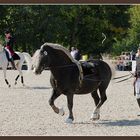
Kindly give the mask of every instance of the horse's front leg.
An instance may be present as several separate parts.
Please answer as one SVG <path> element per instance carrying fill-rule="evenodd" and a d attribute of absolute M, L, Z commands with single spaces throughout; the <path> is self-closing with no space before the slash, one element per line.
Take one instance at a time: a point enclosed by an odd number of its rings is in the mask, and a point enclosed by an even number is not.
<path fill-rule="evenodd" d="M 6 83 L 10 89 L 11 86 L 8 81 L 6 77 L 6 69 L 3 69 L 4 74 L 4 78 Z"/>
<path fill-rule="evenodd" d="M 53 89 L 51 97 L 49 100 L 49 105 L 51 106 L 55 113 L 56 113 L 62 116 L 64 115 L 64 110 L 62 108 L 60 109 L 55 106 L 54 102 L 61 94 L 57 92 L 57 91 Z"/>
<path fill-rule="evenodd" d="M 69 111 L 69 116 L 66 121 L 66 123 L 72 123 L 74 119 L 72 110 L 73 106 L 73 96 L 75 96 L 71 93 L 72 94 L 68 94 L 67 97 L 67 103 Z"/>

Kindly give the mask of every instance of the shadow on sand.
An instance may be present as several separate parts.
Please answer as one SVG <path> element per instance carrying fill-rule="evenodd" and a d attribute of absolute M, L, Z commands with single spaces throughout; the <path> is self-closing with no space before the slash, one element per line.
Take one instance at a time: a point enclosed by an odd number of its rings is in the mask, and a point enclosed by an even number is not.
<path fill-rule="evenodd" d="M 52 87 L 46 87 L 40 86 L 36 86 L 34 87 L 29 87 L 29 89 L 52 89 Z"/>
<path fill-rule="evenodd" d="M 104 120 L 94 121 L 80 122 L 75 122 L 72 124 L 92 124 L 96 126 L 104 125 L 105 126 L 139 126 L 140 124 L 140 119 L 135 119 L 133 120 Z"/>
<path fill-rule="evenodd" d="M 42 89 L 40 90 L 45 89 L 52 89 L 52 87 L 40 86 L 23 86 L 25 87 L 21 86 L 23 87 L 11 87 L 14 89 L 24 89 L 35 90 L 39 90 Z M 9 87 L 9 89 L 10 89 L 10 88 Z"/>
<path fill-rule="evenodd" d="M 102 120 L 102 121 L 97 124 L 99 124 L 107 126 L 139 126 L 140 124 L 140 119 L 136 119 L 132 120 L 113 120 L 115 121 L 109 120 Z"/>

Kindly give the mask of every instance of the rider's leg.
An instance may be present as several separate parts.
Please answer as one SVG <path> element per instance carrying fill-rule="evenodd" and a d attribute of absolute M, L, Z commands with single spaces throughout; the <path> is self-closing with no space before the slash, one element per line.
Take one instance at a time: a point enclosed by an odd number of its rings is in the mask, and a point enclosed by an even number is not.
<path fill-rule="evenodd" d="M 140 109 L 140 98 L 137 98 L 137 102 Z M 140 116 L 140 112 L 136 115 L 139 116 Z"/>
<path fill-rule="evenodd" d="M 14 70 L 16 70 L 16 68 L 13 58 L 11 58 L 10 61 Z"/>
<path fill-rule="evenodd" d="M 6 49 L 9 54 L 9 58 L 12 66 L 15 71 L 16 69 L 16 67 L 14 61 L 10 52 L 9 49 L 6 48 Z"/>
<path fill-rule="evenodd" d="M 135 84 L 135 89 L 137 102 L 140 109 L 140 78 L 138 78 Z M 140 116 L 140 112 L 136 115 Z"/>

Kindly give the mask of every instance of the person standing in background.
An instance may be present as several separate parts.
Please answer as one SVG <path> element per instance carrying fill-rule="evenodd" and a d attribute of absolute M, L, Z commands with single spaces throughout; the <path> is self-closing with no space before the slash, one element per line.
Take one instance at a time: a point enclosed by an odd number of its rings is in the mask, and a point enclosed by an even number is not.
<path fill-rule="evenodd" d="M 135 77 L 133 85 L 134 85 L 134 91 L 136 98 L 139 108 L 140 108 L 140 47 L 139 47 L 136 54 L 136 64 Z M 140 116 L 140 112 L 136 115 Z"/>

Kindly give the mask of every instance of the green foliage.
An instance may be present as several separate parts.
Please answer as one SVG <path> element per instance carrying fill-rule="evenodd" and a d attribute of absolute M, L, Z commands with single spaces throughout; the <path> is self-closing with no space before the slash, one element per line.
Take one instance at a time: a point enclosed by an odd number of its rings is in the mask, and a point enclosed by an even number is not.
<path fill-rule="evenodd" d="M 125 49 L 125 45 L 121 43 L 123 39 L 127 37 L 128 30 L 133 21 L 129 22 L 129 16 L 131 12 L 129 11 L 130 5 L 0 5 L 0 28 L 1 36 L 4 36 L 4 30 L 8 28 L 12 31 L 14 36 L 15 36 L 16 40 L 15 50 L 26 51 L 33 54 L 35 50 L 39 48 L 44 42 L 48 42 L 59 43 L 69 48 L 73 46 L 77 47 L 84 53 L 112 53 L 113 50 L 116 55 L 121 50 Z M 103 38 L 101 33 L 105 33 L 107 37 L 103 45 L 102 42 Z M 131 34 L 134 33 L 138 40 L 138 34 L 136 34 L 136 28 L 134 31 L 130 30 Z M 130 42 L 125 44 L 131 44 Z M 136 14 L 140 15 L 139 13 Z"/>
<path fill-rule="evenodd" d="M 116 52 L 117 54 L 122 51 L 129 51 L 134 50 L 136 52 L 138 47 L 140 43 L 140 6 L 138 5 L 135 5 L 131 6 L 129 10 L 128 9 L 127 14 L 128 12 L 130 17 L 128 21 L 130 25 L 129 29 L 127 31 L 127 37 L 126 35 L 123 39 L 119 40 L 119 42 L 114 43 L 113 50 L 113 52 Z"/>

